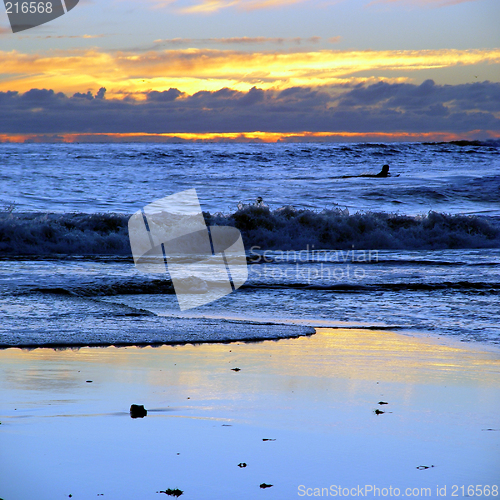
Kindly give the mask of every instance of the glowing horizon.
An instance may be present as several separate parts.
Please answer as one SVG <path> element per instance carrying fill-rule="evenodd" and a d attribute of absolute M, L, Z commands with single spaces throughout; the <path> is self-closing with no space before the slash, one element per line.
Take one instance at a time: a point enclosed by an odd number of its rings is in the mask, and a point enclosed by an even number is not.
<path fill-rule="evenodd" d="M 465 140 L 475 140 L 483 131 L 477 130 L 461 134 L 441 132 L 413 133 L 365 133 L 343 132 L 311 132 L 305 131 L 297 133 L 274 133 L 257 131 L 253 132 L 219 133 L 164 133 L 160 134 L 114 133 L 99 133 L 51 134 L 0 134 L 0 143 L 51 142 L 66 143 L 91 142 L 95 143 L 106 142 L 142 142 L 175 143 L 176 138 L 180 142 L 255 142 L 269 143 L 284 142 L 306 142 L 305 139 L 311 142 L 372 142 L 376 141 L 387 142 L 445 142 Z M 500 132 L 487 131 L 489 139 L 500 139 Z"/>

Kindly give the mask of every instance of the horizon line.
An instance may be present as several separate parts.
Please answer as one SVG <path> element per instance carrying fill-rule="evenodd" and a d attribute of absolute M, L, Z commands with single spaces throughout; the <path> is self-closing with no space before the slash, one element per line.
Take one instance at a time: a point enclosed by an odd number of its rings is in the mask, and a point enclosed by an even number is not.
<path fill-rule="evenodd" d="M 51 133 L 0 133 L 0 144 L 17 143 L 61 143 L 65 144 L 76 143 L 124 143 L 128 142 L 145 143 L 232 143 L 283 143 L 306 142 L 379 142 L 421 142 L 482 141 L 500 139 L 500 131 L 474 130 L 462 133 L 442 132 L 313 132 L 306 131 L 296 132 L 265 132 L 261 131 L 239 132 L 171 133 Z"/>

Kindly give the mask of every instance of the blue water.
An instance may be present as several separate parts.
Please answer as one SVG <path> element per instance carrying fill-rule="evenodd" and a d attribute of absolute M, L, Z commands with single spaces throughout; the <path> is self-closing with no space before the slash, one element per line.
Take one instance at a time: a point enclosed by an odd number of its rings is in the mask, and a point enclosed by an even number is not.
<path fill-rule="evenodd" d="M 259 195 L 273 208 L 291 205 L 300 208 L 322 209 L 336 207 L 347 208 L 352 212 L 363 210 L 420 214 L 433 210 L 438 212 L 500 215 L 500 149 L 499 145 L 463 146 L 448 144 L 196 144 L 174 145 L 138 144 L 0 144 L 1 181 L 0 206 L 15 205 L 17 211 L 98 212 L 115 212 L 132 213 L 152 200 L 186 189 L 196 188 L 203 210 L 234 212 L 239 202 L 252 203 Z M 342 176 L 378 172 L 386 162 L 390 165 L 392 174 L 400 176 L 385 179 L 361 178 L 342 179 Z"/>
<path fill-rule="evenodd" d="M 408 334 L 440 336 L 493 344 L 499 344 L 498 303 L 500 292 L 500 146 L 495 143 L 476 144 L 112 144 L 0 144 L 0 268 L 1 312 L 0 341 L 1 345 L 49 343 L 63 333 L 67 343 L 104 343 L 111 337 L 125 342 L 188 339 L 196 317 L 197 327 L 204 323 L 204 340 L 244 337 L 259 322 L 316 326 L 349 324 L 398 329 Z M 181 314 L 168 276 L 142 274 L 134 267 L 128 242 L 127 223 L 129 215 L 156 199 L 195 187 L 208 224 L 236 226 L 242 233 L 250 264 L 248 281 L 241 289 L 215 302 Z M 384 163 L 390 164 L 391 178 L 345 177 L 378 172 Z M 228 321 L 235 321 L 233 335 L 229 335 Z M 180 320 L 172 333 L 172 317 Z M 255 205 L 256 197 L 262 197 L 263 204 Z"/>

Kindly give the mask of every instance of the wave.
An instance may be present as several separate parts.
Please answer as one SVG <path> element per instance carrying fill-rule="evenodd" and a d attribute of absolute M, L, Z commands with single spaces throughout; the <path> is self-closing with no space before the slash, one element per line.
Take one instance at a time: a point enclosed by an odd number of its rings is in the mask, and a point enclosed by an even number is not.
<path fill-rule="evenodd" d="M 0 215 L 0 254 L 29 255 L 73 254 L 84 255 L 130 255 L 131 251 L 128 236 L 128 216 L 121 214 L 95 214 L 73 213 L 58 214 L 42 213 L 6 213 Z"/>
<path fill-rule="evenodd" d="M 206 214 L 207 224 L 224 224 L 233 225 L 242 232 L 246 248 L 257 247 L 268 249 L 294 250 L 314 247 L 318 249 L 438 249 L 483 248 L 500 248 L 500 221 L 491 217 L 456 215 L 433 212 L 420 216 L 412 216 L 384 213 L 367 212 L 350 215 L 347 211 L 338 209 L 318 211 L 288 207 L 272 210 L 265 206 L 250 206 L 242 206 L 236 213 L 226 216 Z"/>
<path fill-rule="evenodd" d="M 423 142 L 420 144 L 427 145 L 450 145 L 462 147 L 500 147 L 500 140 L 496 139 L 489 139 L 484 141 L 476 140 L 458 140 L 443 142 Z"/>
<path fill-rule="evenodd" d="M 306 248 L 331 250 L 352 249 L 429 249 L 500 248 L 500 221 L 492 217 L 456 215 L 434 212 L 419 216 L 369 212 L 352 214 L 340 209 L 318 211 L 285 207 L 273 210 L 266 206 L 246 205 L 231 214 L 212 214 L 203 212 L 207 225 L 232 225 L 240 230 L 247 250 L 253 249 L 299 250 Z M 128 215 L 111 213 L 105 214 L 65 213 L 61 214 L 0 212 L 0 255 L 12 256 L 21 255 L 101 255 L 130 256 L 131 252 L 128 235 Z"/>
<path fill-rule="evenodd" d="M 362 284 L 351 284 L 347 283 L 331 284 L 290 283 L 286 284 L 265 283 L 253 284 L 245 284 L 240 288 L 255 289 L 280 289 L 285 288 L 303 290 L 334 291 L 337 292 L 382 292 L 380 291 L 395 292 L 430 291 L 441 290 L 453 290 L 465 293 L 494 294 L 500 294 L 500 283 L 471 282 L 465 281 L 459 282 L 419 283 L 384 283 Z"/>
<path fill-rule="evenodd" d="M 294 324 L 290 322 L 263 322 L 189 317 L 183 318 L 170 316 L 166 317 L 145 314 L 140 321 L 117 321 L 116 304 L 98 303 L 102 309 L 101 313 L 92 316 L 90 321 L 82 317 L 76 322 L 73 315 L 67 318 L 47 318 L 43 325 L 28 323 L 20 326 L 14 325 L 0 332 L 0 349 L 13 347 L 30 348 L 50 347 L 55 349 L 74 348 L 89 346 L 147 346 L 211 343 L 244 342 L 294 338 L 314 334 L 315 330 L 312 326 Z"/>
<path fill-rule="evenodd" d="M 68 284 L 56 286 L 20 287 L 15 293 L 18 295 L 30 295 L 33 293 L 38 293 L 56 295 L 63 295 L 81 297 L 97 297 L 121 295 L 141 295 L 146 294 L 150 295 L 157 294 L 174 294 L 175 292 L 171 279 L 138 279 L 125 281 L 117 280 L 113 282 L 107 281 L 103 281 L 99 283 L 81 283 L 72 285 Z"/>
<path fill-rule="evenodd" d="M 423 283 L 419 282 L 381 283 L 370 283 L 362 284 L 344 283 L 312 284 L 308 282 L 274 282 L 245 283 L 240 289 L 255 290 L 275 290 L 282 289 L 305 290 L 328 291 L 344 293 L 373 292 L 417 292 L 421 291 L 428 292 L 444 290 L 453 290 L 459 292 L 484 295 L 489 294 L 500 294 L 500 283 L 494 282 L 448 281 Z M 139 278 L 134 280 L 96 283 L 82 283 L 75 285 L 69 285 L 28 287 L 19 287 L 13 295 L 29 295 L 36 293 L 87 298 L 116 296 L 117 295 L 154 295 L 175 294 L 171 279 L 143 279 Z M 141 314 L 145 311 L 140 310 Z"/>
<path fill-rule="evenodd" d="M 453 204 L 457 202 L 469 201 L 483 203 L 487 202 L 497 206 L 500 195 L 500 175 L 491 175 L 483 177 L 470 178 L 446 185 L 442 185 L 438 187 L 419 186 L 391 187 L 384 187 L 384 190 L 376 189 L 367 191 L 361 195 L 361 198 L 384 201 L 401 202 L 400 200 L 411 203 L 416 201 Z"/>
<path fill-rule="evenodd" d="M 464 198 L 471 201 L 477 201 L 482 202 L 486 201 L 492 203 L 497 204 L 500 197 L 500 175 L 492 175 L 468 180 L 467 184 L 451 186 L 449 189 L 453 198 L 459 199 Z"/>

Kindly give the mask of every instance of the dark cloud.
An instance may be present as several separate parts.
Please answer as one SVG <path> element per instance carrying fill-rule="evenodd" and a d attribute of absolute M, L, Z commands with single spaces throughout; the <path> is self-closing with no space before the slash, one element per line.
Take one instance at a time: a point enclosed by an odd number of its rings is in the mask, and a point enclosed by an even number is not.
<path fill-rule="evenodd" d="M 163 92 L 156 91 L 152 91 L 147 94 L 147 100 L 149 101 L 164 102 L 168 102 L 173 101 L 183 94 L 179 90 L 171 87 L 168 91 L 161 91 Z"/>
<path fill-rule="evenodd" d="M 263 101 L 265 97 L 265 92 L 261 89 L 253 87 L 250 91 L 242 96 L 238 98 L 238 103 L 243 106 L 251 106 Z"/>
<path fill-rule="evenodd" d="M 94 97 L 90 91 L 89 90 L 86 94 L 80 93 L 75 93 L 72 98 L 81 99 L 85 99 L 90 101 L 94 99 L 104 99 L 106 91 L 105 87 L 101 87 Z"/>
<path fill-rule="evenodd" d="M 27 101 L 31 103 L 44 104 L 50 104 L 52 102 L 56 103 L 60 99 L 66 99 L 66 96 L 62 93 L 56 94 L 53 90 L 41 89 L 32 89 L 27 92 L 21 95 L 20 97 L 23 101 Z"/>
<path fill-rule="evenodd" d="M 79 98 L 83 99 L 92 100 L 95 98 L 89 90 L 86 94 L 80 93 L 75 93 L 73 96 L 73 98 Z"/>
<path fill-rule="evenodd" d="M 106 91 L 106 88 L 102 87 L 101 87 L 95 96 L 95 99 L 104 99 Z"/>
<path fill-rule="evenodd" d="M 162 92 L 150 91 L 145 100 L 104 98 L 106 89 L 102 88 L 96 93 L 76 93 L 71 97 L 45 89 L 33 89 L 23 94 L 16 92 L 0 92 L 1 133 L 59 134 L 64 133 L 196 133 L 213 132 L 217 133 L 258 131 L 267 132 L 356 132 L 360 133 L 381 132 L 405 132 L 414 133 L 437 132 L 463 133 L 474 130 L 500 131 L 500 121 L 494 114 L 500 110 L 500 83 L 483 82 L 459 85 L 437 85 L 429 79 L 420 85 L 380 83 L 347 87 L 315 89 L 304 87 L 294 87 L 279 91 L 254 88 L 245 93 L 226 88 L 215 91 L 202 91 L 189 96 L 174 88 Z"/>
<path fill-rule="evenodd" d="M 395 109 L 416 110 L 435 105 L 442 105 L 446 104 L 451 107 L 466 110 L 474 109 L 488 111 L 500 111 L 500 84 L 488 82 L 479 82 L 471 84 L 437 86 L 433 80 L 426 80 L 421 85 L 403 84 L 391 84 L 384 82 L 379 82 L 367 87 L 360 85 L 344 95 L 339 101 L 339 105 L 348 107 L 357 106 L 371 106 L 376 105 Z"/>

